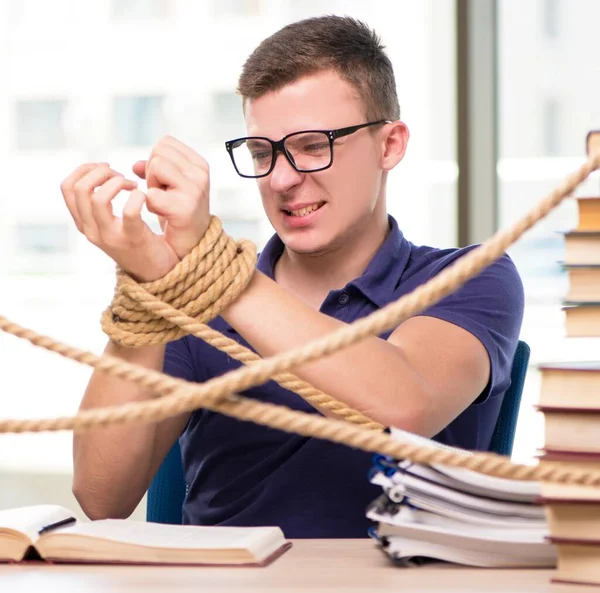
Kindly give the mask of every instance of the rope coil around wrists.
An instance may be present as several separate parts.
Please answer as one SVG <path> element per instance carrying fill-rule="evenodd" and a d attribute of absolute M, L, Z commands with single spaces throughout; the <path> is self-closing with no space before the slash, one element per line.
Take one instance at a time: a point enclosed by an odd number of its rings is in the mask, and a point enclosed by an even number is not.
<path fill-rule="evenodd" d="M 202 323 L 215 318 L 243 292 L 252 278 L 256 263 L 256 246 L 247 240 L 236 242 L 224 232 L 220 220 L 213 216 L 206 232 L 198 245 L 164 277 L 152 282 L 138 283 L 122 269 L 117 269 L 117 283 L 111 305 L 104 311 L 101 321 L 102 329 L 115 343 L 132 348 L 149 345 L 164 344 L 184 336 L 186 332 L 177 324 L 162 315 L 160 309 L 166 303 L 186 316 Z"/>

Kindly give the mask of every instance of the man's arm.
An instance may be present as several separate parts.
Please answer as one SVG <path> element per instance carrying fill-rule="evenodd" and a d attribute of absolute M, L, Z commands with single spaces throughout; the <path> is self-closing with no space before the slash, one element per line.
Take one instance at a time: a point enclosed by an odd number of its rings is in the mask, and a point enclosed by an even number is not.
<path fill-rule="evenodd" d="M 73 448 L 74 474 L 73 491 L 80 505 L 88 517 L 94 519 L 109 518 L 126 518 L 133 512 L 145 493 L 160 464 L 181 432 L 189 416 L 189 412 L 157 423 L 130 423 L 90 430 L 74 435 Z M 114 377 L 100 371 L 95 371 L 90 380 L 80 407 L 84 409 L 98 408 L 142 401 L 153 398 L 152 393 L 134 383 Z M 108 341 L 105 353 L 153 370 L 162 370 L 166 347 L 161 345 L 149 346 L 136 349 L 125 348 Z"/>
<path fill-rule="evenodd" d="M 421 316 L 408 319 L 392 333 L 387 341 L 374 336 L 325 358 L 303 365 L 292 372 L 332 396 L 384 425 L 392 425 L 430 437 L 438 433 L 479 396 L 486 386 L 490 376 L 490 361 L 485 347 L 472 333 L 450 322 L 432 317 Z M 246 291 L 221 315 L 264 357 L 294 348 L 329 333 L 346 324 L 312 309 L 262 273 L 256 272 Z"/>
<path fill-rule="evenodd" d="M 208 164 L 190 148 L 167 136 L 154 147 L 148 162 L 140 161 L 134 165 L 134 173 L 148 181 L 148 193 L 141 192 L 134 181 L 128 180 L 105 163 L 89 163 L 76 168 L 61 184 L 61 191 L 78 230 L 119 265 L 140 281 L 147 282 L 163 277 L 192 250 L 207 230 L 210 219 L 208 197 Z M 184 426 L 189 415 L 182 415 L 156 424 L 133 423 L 87 431 L 75 436 L 73 446 L 74 470 L 73 491 L 84 511 L 91 518 L 126 517 L 133 511 L 143 496 L 156 470 Z M 133 384 L 97 371 L 92 375 L 81 405 L 83 410 L 146 400 L 152 397 L 152 393 Z M 149 346 L 137 349 L 128 349 L 109 342 L 105 352 L 151 369 L 162 370 L 165 353 L 164 346 Z M 142 221 L 141 212 L 144 205 L 159 217 L 164 234 L 156 234 Z M 132 190 L 120 217 L 114 214 L 111 204 L 121 190 Z"/>

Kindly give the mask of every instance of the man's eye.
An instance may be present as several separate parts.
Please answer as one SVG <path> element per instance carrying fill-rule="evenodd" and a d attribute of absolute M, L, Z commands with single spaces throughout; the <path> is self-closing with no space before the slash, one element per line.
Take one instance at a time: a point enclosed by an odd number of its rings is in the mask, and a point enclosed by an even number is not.
<path fill-rule="evenodd" d="M 304 152 L 320 152 L 325 150 L 328 149 L 329 144 L 327 143 L 314 143 L 306 145 L 303 147 Z"/>
<path fill-rule="evenodd" d="M 253 159 L 256 160 L 263 160 L 270 157 L 270 151 L 260 151 L 256 152 L 252 152 L 251 154 Z"/>

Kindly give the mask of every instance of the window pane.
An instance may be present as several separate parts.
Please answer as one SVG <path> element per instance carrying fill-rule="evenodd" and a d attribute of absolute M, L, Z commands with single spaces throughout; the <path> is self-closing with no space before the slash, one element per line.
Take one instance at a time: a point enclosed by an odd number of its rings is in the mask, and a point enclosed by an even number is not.
<path fill-rule="evenodd" d="M 157 19 L 166 18 L 168 10 L 168 0 L 112 0 L 112 17 L 116 20 L 141 19 L 149 19 L 147 18 Z"/>
<path fill-rule="evenodd" d="M 245 126 L 242 108 L 242 98 L 234 92 L 224 92 L 218 91 L 213 94 L 213 122 L 216 139 L 219 142 L 236 137 L 245 136 Z"/>
<path fill-rule="evenodd" d="M 260 13 L 261 4 L 261 0 L 213 0 L 212 9 L 215 16 L 219 17 L 256 16 Z"/>
<path fill-rule="evenodd" d="M 57 150 L 65 147 L 64 123 L 63 118 L 67 104 L 67 100 L 25 100 L 16 102 L 16 115 L 15 119 L 16 131 L 16 145 L 19 150 Z"/>
<path fill-rule="evenodd" d="M 132 97 L 118 97 L 114 99 L 114 136 L 116 145 L 125 147 L 140 146 L 149 146 L 158 141 L 165 130 L 165 124 L 163 110 L 163 96 L 134 96 Z"/>
<path fill-rule="evenodd" d="M 261 227 L 259 219 L 250 219 L 238 218 L 231 216 L 233 217 L 220 217 L 224 229 L 226 233 L 236 240 L 243 239 L 247 239 L 255 243 L 259 242 L 261 237 L 260 234 Z"/>
<path fill-rule="evenodd" d="M 51 254 L 66 253 L 69 249 L 69 226 L 66 224 L 41 224 L 19 223 L 16 227 L 16 255 Z"/>
<path fill-rule="evenodd" d="M 8 17 L 11 24 L 20 25 L 26 24 L 31 25 L 50 24 L 59 26 L 66 21 L 69 21 L 77 11 L 76 0 L 52 0 L 52 3 L 45 0 L 9 0 L 8 5 Z"/>
<path fill-rule="evenodd" d="M 557 38 L 559 34 L 559 30 L 560 16 L 559 12 L 560 4 L 560 0 L 542 0 L 543 6 L 542 4 L 543 17 L 541 20 L 543 24 L 543 32 L 550 38 Z"/>
<path fill-rule="evenodd" d="M 585 139 L 588 131 L 597 128 L 600 120 L 600 79 L 597 62 L 597 24 L 600 17 L 600 3 L 595 0 L 544 0 L 537 2 L 523 2 L 519 0 L 499 0 L 498 44 L 499 58 L 499 159 L 498 168 L 500 225 L 504 227 L 512 223 L 557 186 L 567 174 L 579 167 L 585 159 Z M 576 225 L 576 205 L 573 200 L 568 200 L 530 231 L 509 252 L 521 272 L 526 292 L 526 310 L 522 336 L 532 346 L 532 356 L 515 445 L 515 453 L 525 458 L 535 454 L 535 448 L 543 443 L 543 423 L 532 407 L 539 396 L 539 376 L 534 365 L 543 360 L 587 358 L 597 353 L 597 346 L 591 347 L 588 339 L 566 340 L 564 333 L 564 317 L 560 307 L 569 284 L 560 263 L 564 257 L 564 238 L 562 233 Z M 598 175 L 576 191 L 577 195 L 598 195 Z"/>

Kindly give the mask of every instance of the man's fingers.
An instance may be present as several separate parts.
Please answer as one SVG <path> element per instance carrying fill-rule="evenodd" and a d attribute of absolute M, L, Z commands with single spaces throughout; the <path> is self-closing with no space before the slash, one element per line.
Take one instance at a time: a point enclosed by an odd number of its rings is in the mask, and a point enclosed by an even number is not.
<path fill-rule="evenodd" d="M 145 193 L 138 189 L 134 189 L 130 194 L 123 210 L 122 218 L 123 232 L 131 238 L 141 235 L 146 225 L 141 216 L 142 209 L 146 199 Z"/>
<path fill-rule="evenodd" d="M 92 210 L 92 195 L 95 189 L 107 182 L 111 178 L 115 177 L 119 174 L 107 166 L 102 166 L 94 169 L 85 175 L 74 184 L 74 191 L 77 208 L 82 224 L 84 233 L 89 229 L 93 232 L 97 229 Z"/>
<path fill-rule="evenodd" d="M 142 179 L 146 179 L 146 173 L 147 161 L 145 160 L 141 160 L 137 162 L 133 165 L 132 169 L 135 175 Z"/>
<path fill-rule="evenodd" d="M 122 190 L 134 190 L 138 185 L 133 181 L 125 179 L 122 175 L 118 175 L 111 178 L 102 185 L 91 197 L 91 209 L 93 217 L 101 237 L 104 236 L 117 219 L 113 214 L 111 202 L 118 194 Z"/>
<path fill-rule="evenodd" d="M 61 191 L 67 207 L 75 222 L 76 226 L 79 231 L 83 231 L 83 224 L 77 206 L 76 197 L 74 191 L 74 185 L 84 176 L 98 166 L 96 163 L 89 163 L 80 166 L 71 173 L 60 185 Z"/>
<path fill-rule="evenodd" d="M 156 188 L 151 188 L 147 190 L 146 201 L 146 206 L 149 212 L 157 215 L 161 224 L 161 228 L 164 230 L 166 223 L 179 227 L 189 225 L 190 221 L 189 209 L 187 205 L 180 200 L 175 199 L 168 191 Z"/>
<path fill-rule="evenodd" d="M 160 188 L 165 187 L 179 189 L 183 194 L 192 196 L 197 193 L 196 184 L 182 172 L 180 168 L 169 159 L 160 155 L 151 158 L 147 171 L 147 183 L 149 188 Z"/>
<path fill-rule="evenodd" d="M 173 206 L 174 206 L 172 198 L 166 191 L 156 188 L 150 188 L 147 193 L 146 200 L 146 204 L 148 211 L 160 217 L 170 218 L 173 213 Z"/>
<path fill-rule="evenodd" d="M 164 158 L 176 167 L 182 174 L 193 182 L 196 186 L 200 186 L 206 182 L 208 169 L 199 166 L 188 160 L 184 154 L 177 148 L 166 144 L 163 144 L 154 150 L 151 160 L 158 157 Z"/>
<path fill-rule="evenodd" d="M 179 152 L 188 160 L 195 165 L 208 171 L 208 165 L 207 161 L 189 146 L 171 136 L 167 135 L 160 140 L 159 146 L 163 144 Z"/>

